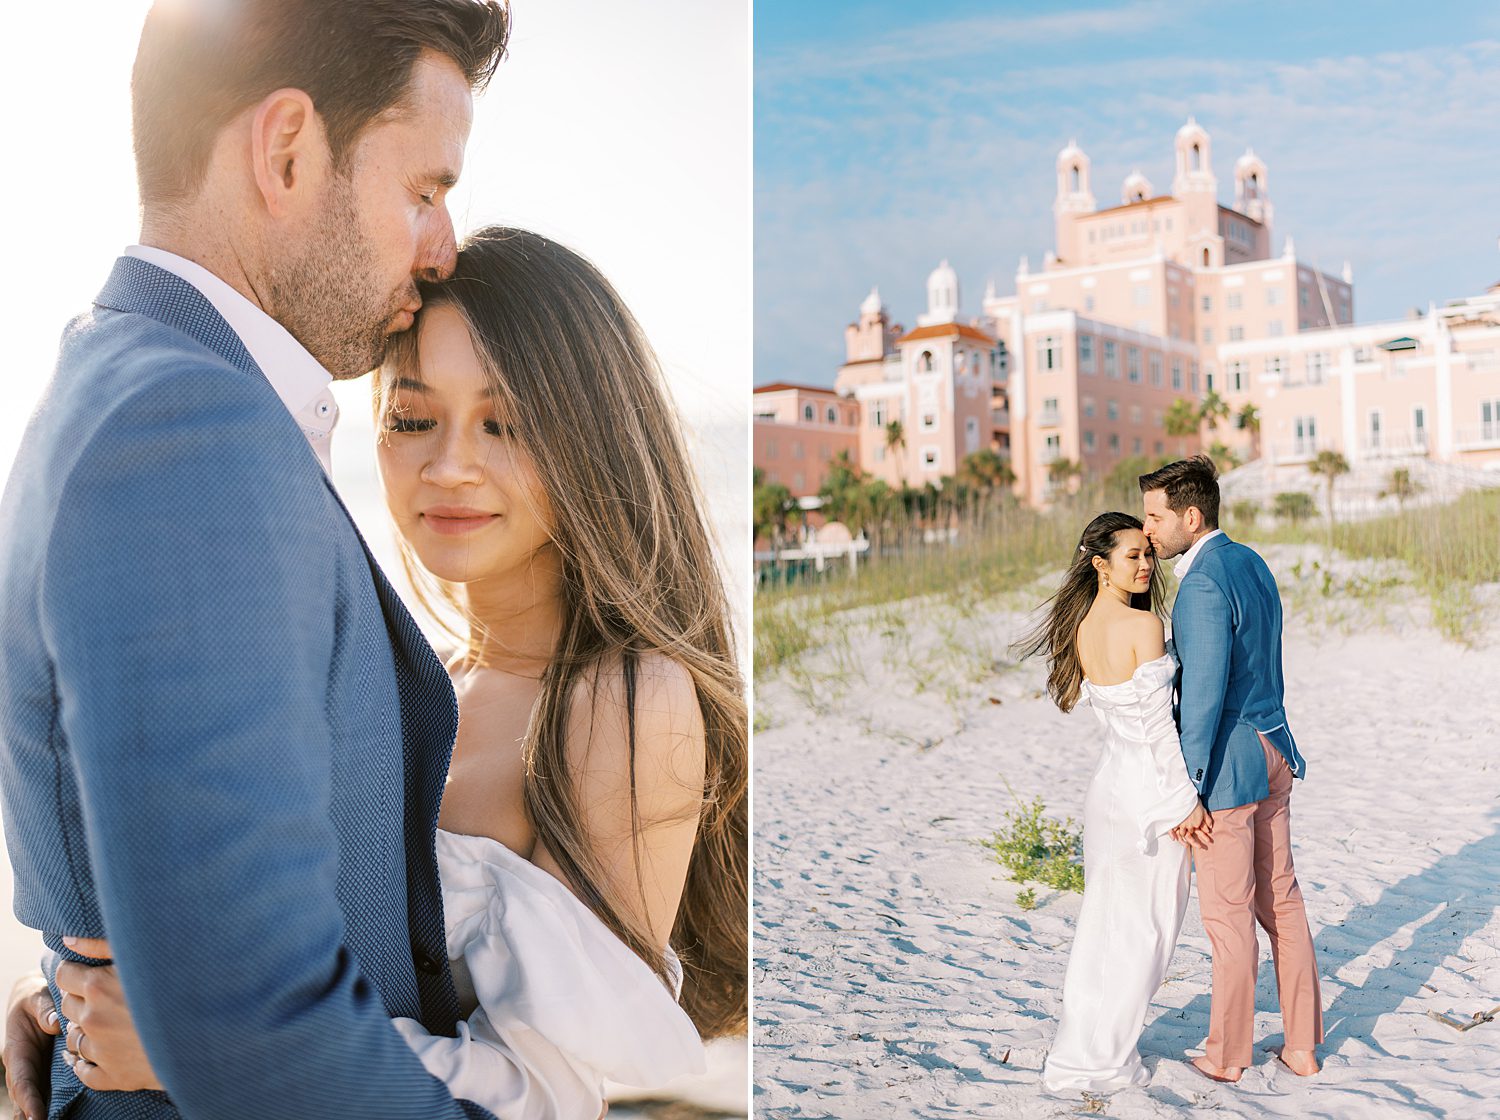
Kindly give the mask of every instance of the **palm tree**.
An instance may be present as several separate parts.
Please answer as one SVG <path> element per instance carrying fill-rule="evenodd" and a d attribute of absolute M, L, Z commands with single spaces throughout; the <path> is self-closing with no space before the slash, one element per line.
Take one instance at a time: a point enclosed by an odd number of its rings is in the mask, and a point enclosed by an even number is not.
<path fill-rule="evenodd" d="M 1335 481 L 1340 476 L 1350 472 L 1349 462 L 1339 452 L 1328 450 L 1319 452 L 1307 468 L 1310 474 L 1324 477 L 1326 484 L 1329 550 L 1333 548 L 1333 533 L 1334 517 L 1333 494 Z"/>
<path fill-rule="evenodd" d="M 1237 426 L 1242 430 L 1248 431 L 1251 437 L 1253 452 L 1252 458 L 1259 458 L 1260 454 L 1259 436 L 1261 427 L 1260 411 L 1255 404 L 1247 402 L 1240 410 L 1236 417 Z"/>
<path fill-rule="evenodd" d="M 1164 432 L 1169 436 L 1180 438 L 1197 435 L 1200 427 L 1200 418 L 1198 410 L 1191 401 L 1184 398 L 1177 398 L 1165 413 L 1163 419 Z"/>
<path fill-rule="evenodd" d="M 1397 499 L 1399 511 L 1404 515 L 1404 503 L 1422 490 L 1422 485 L 1413 478 L 1408 468 L 1395 468 L 1391 472 L 1385 488 L 1380 493 L 1380 498 L 1393 497 Z"/>
<path fill-rule="evenodd" d="M 864 524 L 865 503 L 860 492 L 866 480 L 865 473 L 852 461 L 848 449 L 839 451 L 828 464 L 828 472 L 819 492 L 825 517 L 830 521 L 839 521 L 846 525 L 852 535 L 857 535 Z"/>
<path fill-rule="evenodd" d="M 1211 389 L 1207 392 L 1198 410 L 1200 423 L 1206 425 L 1210 431 L 1215 431 L 1219 422 L 1227 420 L 1230 414 L 1230 408 L 1227 402 L 1216 391 Z"/>
<path fill-rule="evenodd" d="M 905 473 L 905 462 L 903 453 L 907 445 L 903 423 L 898 419 L 893 419 L 884 428 L 885 444 L 888 452 L 898 455 L 898 467 L 899 477 L 902 489 L 906 488 Z"/>
<path fill-rule="evenodd" d="M 991 448 L 970 453 L 961 462 L 956 477 L 957 484 L 979 496 L 987 508 L 997 498 L 1004 498 L 1016 481 L 1016 476 L 1008 462 Z"/>
<path fill-rule="evenodd" d="M 1233 450 L 1222 442 L 1215 440 L 1206 453 L 1213 462 L 1220 474 L 1226 473 L 1240 465 L 1239 459 Z"/>
<path fill-rule="evenodd" d="M 801 510 L 788 488 L 780 483 L 765 483 L 763 470 L 757 468 L 754 472 L 753 514 L 754 534 L 756 538 L 765 538 L 770 541 L 773 553 L 781 547 L 788 529 L 794 524 L 801 520 Z"/>
<path fill-rule="evenodd" d="M 1048 477 L 1053 486 L 1066 490 L 1070 485 L 1073 479 L 1082 477 L 1084 470 L 1083 463 L 1071 459 L 1059 458 L 1051 462 L 1048 466 Z"/>

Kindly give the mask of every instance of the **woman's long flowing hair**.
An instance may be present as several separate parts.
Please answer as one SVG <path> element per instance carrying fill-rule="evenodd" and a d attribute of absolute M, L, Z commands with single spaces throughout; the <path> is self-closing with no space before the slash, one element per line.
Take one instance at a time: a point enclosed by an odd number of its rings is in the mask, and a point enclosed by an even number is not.
<path fill-rule="evenodd" d="M 1022 659 L 1046 652 L 1049 666 L 1048 692 L 1061 711 L 1070 712 L 1076 704 L 1081 690 L 1083 671 L 1077 648 L 1078 629 L 1098 595 L 1098 573 L 1092 563 L 1094 556 L 1107 560 L 1117 545 L 1118 534 L 1127 529 L 1142 530 L 1142 522 L 1129 514 L 1109 511 L 1094 518 L 1084 530 L 1059 590 L 1042 605 L 1047 610 L 1041 621 L 1010 648 L 1013 655 Z M 1131 595 L 1130 606 L 1164 614 L 1165 585 L 1158 564 L 1153 569 L 1147 591 Z"/>
<path fill-rule="evenodd" d="M 552 513 L 552 543 L 560 557 L 563 624 L 525 735 L 524 804 L 534 830 L 589 908 L 664 979 L 669 975 L 664 954 L 601 887 L 606 878 L 590 844 L 569 776 L 566 737 L 570 698 L 578 688 L 594 688 L 611 665 L 623 669 L 631 765 L 631 797 L 639 864 L 641 839 L 635 787 L 637 670 L 643 655 L 660 654 L 689 670 L 706 730 L 706 779 L 700 821 L 671 941 L 684 966 L 682 1003 L 704 1038 L 739 1032 L 747 1023 L 748 947 L 747 708 L 726 599 L 704 504 L 655 355 L 617 292 L 589 262 L 540 234 L 489 226 L 466 239 L 451 279 L 422 289 L 425 307 L 449 305 L 464 317 L 497 405 L 535 466 Z M 464 622 L 455 634 L 474 653 L 485 639 L 481 621 L 467 614 L 457 588 L 425 573 L 403 541 L 403 563 L 429 610 L 436 605 L 420 589 L 430 587 Z M 415 330 L 394 339 L 382 375 L 415 365 Z"/>

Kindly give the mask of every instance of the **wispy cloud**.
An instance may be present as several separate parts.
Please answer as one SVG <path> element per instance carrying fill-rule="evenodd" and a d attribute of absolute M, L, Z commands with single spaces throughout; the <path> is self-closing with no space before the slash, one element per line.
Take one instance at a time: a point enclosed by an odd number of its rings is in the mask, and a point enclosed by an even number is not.
<path fill-rule="evenodd" d="M 824 77 L 842 77 L 974 57 L 994 57 L 996 52 L 1033 44 L 1071 42 L 1081 39 L 1148 33 L 1182 10 L 1183 2 L 1173 5 L 1161 0 L 1134 0 L 1116 8 L 1074 8 L 1018 14 L 997 13 L 930 22 L 889 30 L 863 41 L 804 47 L 757 57 L 757 81 L 778 82 L 814 73 Z"/>

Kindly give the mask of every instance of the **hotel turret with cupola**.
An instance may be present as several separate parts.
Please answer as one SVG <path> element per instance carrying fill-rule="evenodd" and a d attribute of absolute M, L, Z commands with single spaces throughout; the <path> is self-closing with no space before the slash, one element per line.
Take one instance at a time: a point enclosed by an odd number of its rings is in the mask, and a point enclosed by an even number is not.
<path fill-rule="evenodd" d="M 1326 449 L 1339 451 L 1351 464 L 1416 456 L 1488 471 L 1500 468 L 1500 287 L 1402 320 L 1354 325 L 1353 273 L 1347 261 L 1335 275 L 1298 258 L 1291 235 L 1277 246 L 1267 164 L 1249 149 L 1234 162 L 1232 206 L 1221 201 L 1209 133 L 1191 117 L 1175 135 L 1170 192 L 1159 194 L 1138 168 L 1123 179 L 1118 203 L 1101 208 L 1094 194 L 1089 156 L 1072 141 L 1056 157 L 1055 246 L 1036 271 L 1022 258 L 1012 294 L 998 295 L 992 281 L 975 314 L 964 316 L 958 273 L 945 260 L 928 276 L 926 308 L 910 331 L 893 324 L 878 292 L 871 292 L 846 330 L 846 360 L 835 377 L 833 397 L 859 406 L 846 430 L 864 470 L 893 484 L 919 486 L 953 474 L 966 453 L 989 447 L 1009 459 L 1020 499 L 1038 506 L 1081 476 L 1104 475 L 1125 458 L 1191 454 L 1219 443 L 1238 461 L 1294 468 Z M 1197 430 L 1180 435 L 1168 416 L 1190 408 L 1210 414 Z"/>

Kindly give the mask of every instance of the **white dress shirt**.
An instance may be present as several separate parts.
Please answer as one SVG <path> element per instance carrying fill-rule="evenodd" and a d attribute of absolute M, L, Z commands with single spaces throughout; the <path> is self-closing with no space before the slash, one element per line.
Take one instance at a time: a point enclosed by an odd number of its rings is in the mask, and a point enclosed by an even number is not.
<path fill-rule="evenodd" d="M 1201 537 L 1187 550 L 1174 566 L 1174 572 L 1179 584 L 1185 576 L 1205 542 L 1223 534 L 1222 530 L 1216 529 Z"/>
<path fill-rule="evenodd" d="M 213 305 L 237 336 L 305 434 L 325 471 L 331 474 L 331 437 L 340 413 L 331 391 L 332 376 L 286 329 L 234 288 L 201 266 L 176 254 L 154 247 L 130 245 L 125 254 L 167 270 L 195 288 Z"/>

